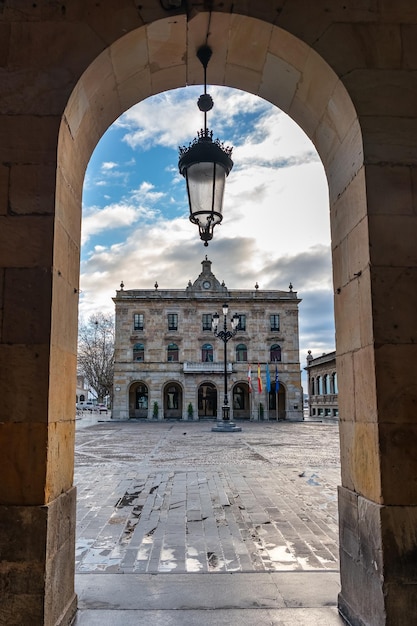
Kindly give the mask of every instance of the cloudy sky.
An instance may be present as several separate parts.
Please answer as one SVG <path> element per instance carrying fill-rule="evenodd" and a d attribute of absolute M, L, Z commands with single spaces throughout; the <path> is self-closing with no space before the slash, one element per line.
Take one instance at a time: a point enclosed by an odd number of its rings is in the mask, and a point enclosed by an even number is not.
<path fill-rule="evenodd" d="M 207 249 L 199 239 L 197 227 L 189 222 L 185 183 L 178 171 L 178 145 L 187 145 L 203 125 L 203 116 L 196 104 L 203 87 L 189 87 L 154 96 L 130 109 L 111 126 L 96 147 L 86 172 L 83 199 L 80 315 L 83 320 L 98 311 L 114 312 L 112 299 L 122 280 L 127 288 L 152 288 L 156 280 L 161 288 L 183 288 L 200 273 L 202 259 L 207 254 L 216 277 L 230 288 L 252 289 L 256 281 L 261 289 L 288 289 L 289 282 L 302 300 L 299 310 L 300 330 L 300 361 L 303 368 L 308 348 L 316 356 L 335 349 L 330 248 L 328 189 L 323 167 L 313 145 L 303 132 L 288 116 L 262 99 L 240 91 L 218 87 L 207 87 L 214 100 L 214 108 L 208 115 L 208 125 L 226 145 L 232 145 L 234 166 L 227 179 L 222 224 L 214 228 L 214 237 Z"/>

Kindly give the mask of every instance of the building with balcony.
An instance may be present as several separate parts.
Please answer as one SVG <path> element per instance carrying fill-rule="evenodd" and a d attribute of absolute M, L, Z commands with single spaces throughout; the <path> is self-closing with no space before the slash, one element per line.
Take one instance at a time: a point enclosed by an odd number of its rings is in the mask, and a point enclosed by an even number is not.
<path fill-rule="evenodd" d="M 76 400 L 75 398 L 76 403 L 86 401 L 89 397 L 89 386 L 84 376 L 80 374 L 77 374 L 76 393 Z"/>
<path fill-rule="evenodd" d="M 307 365 L 305 369 L 308 373 L 308 387 L 309 393 L 308 397 L 309 413 L 310 417 L 338 418 L 339 414 L 338 407 L 338 393 L 336 363 L 336 355 L 335 351 L 313 358 L 310 349 L 307 356 Z"/>
<path fill-rule="evenodd" d="M 211 269 L 211 261 L 206 258 L 202 262 L 202 271 L 194 282 L 190 280 L 185 290 L 153 288 L 125 290 L 123 283 L 115 298 L 115 357 L 113 419 L 139 418 L 152 419 L 220 419 L 224 395 L 224 343 L 215 336 L 212 329 L 212 318 L 215 312 L 221 312 L 223 303 L 228 303 L 230 316 L 236 313 L 239 317 L 237 333 L 227 344 L 227 361 L 226 366 L 231 419 L 302 419 L 302 397 L 298 333 L 298 305 L 300 301 L 290 285 L 289 291 L 260 290 L 257 283 L 253 290 L 230 290 L 216 278 Z M 262 385 L 262 392 L 258 386 L 258 363 Z"/>

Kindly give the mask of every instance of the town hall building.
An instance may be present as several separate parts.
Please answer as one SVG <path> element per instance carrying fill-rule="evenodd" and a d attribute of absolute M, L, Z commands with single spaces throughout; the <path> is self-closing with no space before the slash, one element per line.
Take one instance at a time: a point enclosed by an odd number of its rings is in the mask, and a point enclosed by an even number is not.
<path fill-rule="evenodd" d="M 227 323 L 229 329 L 232 315 L 239 316 L 237 332 L 227 343 L 227 390 L 230 407 L 230 419 L 263 420 L 286 420 L 302 419 L 303 408 L 299 354 L 298 321 L 298 305 L 301 301 L 290 285 L 289 291 L 261 290 L 257 284 L 250 290 L 231 290 L 212 273 L 210 259 L 202 260 L 202 271 L 194 282 L 190 280 L 185 290 L 161 289 L 156 282 L 154 289 L 124 289 L 123 283 L 113 299 L 115 304 L 115 360 L 113 405 L 112 418 L 117 419 L 141 418 L 146 419 L 179 419 L 186 420 L 221 419 L 224 394 L 224 342 L 215 336 L 212 327 L 213 314 L 220 313 L 220 328 L 223 322 L 222 306 L 227 303 L 229 308 Z"/>

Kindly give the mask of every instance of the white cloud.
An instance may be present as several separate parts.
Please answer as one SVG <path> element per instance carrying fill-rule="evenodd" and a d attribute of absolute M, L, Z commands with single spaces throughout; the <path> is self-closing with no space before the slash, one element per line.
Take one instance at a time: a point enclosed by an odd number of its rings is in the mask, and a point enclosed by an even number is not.
<path fill-rule="evenodd" d="M 110 229 L 114 230 L 121 227 L 127 227 L 132 225 L 141 219 L 149 219 L 155 217 L 155 210 L 122 202 L 108 205 L 104 208 L 92 207 L 85 211 L 82 223 L 82 244 L 85 245 L 89 238 L 100 233 L 108 231 Z"/>
<path fill-rule="evenodd" d="M 190 142 L 203 124 L 203 115 L 197 107 L 197 99 L 204 89 L 201 87 L 190 87 L 185 90 L 175 90 L 154 96 L 136 105 L 123 114 L 115 124 L 127 130 L 124 139 L 131 147 L 144 150 L 148 150 L 155 146 L 167 146 L 175 149 L 178 145 Z M 214 100 L 214 109 L 208 113 L 208 126 L 214 129 L 215 135 L 222 133 L 227 129 L 234 130 L 234 119 L 243 113 L 254 113 L 270 107 L 266 102 L 250 94 L 236 90 L 214 87 L 210 87 L 209 92 Z"/>
<path fill-rule="evenodd" d="M 111 170 L 117 167 L 117 163 L 113 162 L 103 162 L 101 166 L 101 169 L 105 171 L 107 170 Z"/>
<path fill-rule="evenodd" d="M 131 199 L 138 201 L 144 202 L 148 202 L 154 204 L 165 196 L 165 192 L 160 192 L 154 191 L 155 187 L 151 183 L 144 181 L 137 190 L 133 190 L 130 195 Z"/>
<path fill-rule="evenodd" d="M 143 181 L 138 189 L 134 189 L 125 197 L 118 202 L 112 203 L 104 207 L 84 207 L 83 211 L 82 230 L 82 243 L 84 246 L 92 236 L 97 234 L 131 226 L 140 220 L 145 221 L 154 220 L 159 218 L 160 214 L 159 210 L 151 207 L 159 200 L 164 197 L 164 193 L 154 191 L 154 187 L 150 182 Z"/>

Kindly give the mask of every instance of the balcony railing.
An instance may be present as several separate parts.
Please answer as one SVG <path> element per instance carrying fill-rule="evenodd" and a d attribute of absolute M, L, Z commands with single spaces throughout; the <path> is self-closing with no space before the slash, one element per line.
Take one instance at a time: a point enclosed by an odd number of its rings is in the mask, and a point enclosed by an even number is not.
<path fill-rule="evenodd" d="M 313 404 L 317 405 L 318 404 L 322 405 L 329 404 L 334 404 L 338 402 L 338 394 L 321 394 L 319 395 L 318 394 L 310 396 L 310 403 Z"/>
<path fill-rule="evenodd" d="M 189 362 L 185 361 L 183 365 L 183 369 L 184 373 L 224 373 L 224 362 Z M 233 363 L 227 363 L 227 372 L 232 374 L 233 370 Z"/>

